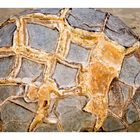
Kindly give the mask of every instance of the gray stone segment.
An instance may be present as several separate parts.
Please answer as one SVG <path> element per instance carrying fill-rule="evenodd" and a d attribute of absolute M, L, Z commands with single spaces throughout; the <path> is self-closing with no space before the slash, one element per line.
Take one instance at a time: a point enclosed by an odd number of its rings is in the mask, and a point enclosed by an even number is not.
<path fill-rule="evenodd" d="M 16 29 L 16 27 L 15 23 L 11 23 L 1 28 L 0 29 L 0 47 L 8 46 L 12 46 L 13 42 L 13 36 Z"/>
<path fill-rule="evenodd" d="M 28 14 L 38 13 L 47 14 L 58 14 L 60 12 L 61 8 L 35 8 L 37 9 L 33 9 L 23 10 L 25 11 L 18 13 L 20 14 L 15 15 L 18 17 Z"/>
<path fill-rule="evenodd" d="M 23 78 L 29 78 L 33 80 L 33 79 L 37 77 L 43 72 L 44 66 L 35 62 L 25 59 L 24 60 L 23 58 L 22 63 L 19 74 L 18 73 L 18 77 Z M 40 80 L 42 80 L 41 78 Z"/>
<path fill-rule="evenodd" d="M 124 60 L 120 74 L 120 79 L 127 84 L 132 85 L 136 85 L 134 84 L 139 85 L 140 83 L 140 81 L 136 80 L 138 81 L 134 80 L 138 78 L 135 76 L 139 73 L 140 69 L 140 63 L 139 63 L 134 55 L 133 55 L 129 57 L 126 57 Z"/>
<path fill-rule="evenodd" d="M 68 20 L 69 24 L 72 26 L 86 30 L 91 31 L 101 31 L 101 27 L 103 24 L 104 19 L 106 14 L 104 12 L 93 9 L 81 8 L 73 8 L 70 15 L 67 20 Z"/>
<path fill-rule="evenodd" d="M 86 49 L 82 47 L 77 45 L 78 44 L 72 44 L 71 43 L 70 48 L 68 55 L 66 59 L 71 62 L 83 64 L 87 64 L 88 62 L 88 60 L 89 50 Z"/>
<path fill-rule="evenodd" d="M 131 124 L 135 122 L 136 120 L 137 122 L 139 118 L 138 113 L 136 109 L 133 104 L 130 104 L 127 108 L 127 110 L 125 115 L 126 121 L 127 119 L 128 124 Z"/>
<path fill-rule="evenodd" d="M 132 33 L 131 29 L 126 26 L 119 18 L 111 15 L 109 18 L 108 22 L 107 22 L 105 30 L 105 34 L 111 39 L 117 42 L 123 46 L 126 47 L 130 47 L 137 41 Z"/>
<path fill-rule="evenodd" d="M 108 116 L 103 125 L 103 129 L 104 131 L 108 131 L 111 132 L 117 130 L 125 128 L 124 127 L 122 123 L 121 124 L 120 120 L 118 120 L 115 118 L 111 116 Z"/>
<path fill-rule="evenodd" d="M 4 78 L 8 76 L 12 70 L 13 66 L 14 66 L 14 62 L 15 58 L 14 56 L 12 56 L 8 57 L 0 58 L 0 78 Z"/>
<path fill-rule="evenodd" d="M 47 124 L 43 123 L 34 131 L 37 132 L 58 132 L 57 125 L 58 124 Z"/>
<path fill-rule="evenodd" d="M 59 88 L 67 88 L 75 86 L 76 79 L 77 69 L 71 68 L 62 64 L 58 63 L 57 62 L 56 66 L 53 76 L 54 80 L 55 79 L 59 86 Z"/>
<path fill-rule="evenodd" d="M 14 85 L 1 85 L 0 88 L 0 103 L 1 103 L 9 97 L 12 96 L 18 96 L 22 95 L 23 91 L 23 87 Z"/>
<path fill-rule="evenodd" d="M 56 110 L 59 115 L 59 119 L 63 129 L 68 132 L 71 131 L 93 131 L 93 127 L 95 123 L 95 116 L 92 116 L 92 114 L 82 111 L 82 110 L 85 105 L 87 101 L 87 98 L 83 96 L 69 96 L 66 98 L 62 99 L 58 101 L 58 106 L 57 104 Z"/>
<path fill-rule="evenodd" d="M 10 102 L 6 102 L 1 108 L 1 118 L 3 123 L 3 127 L 4 131 L 13 132 L 23 132 L 21 131 L 25 132 L 28 131 L 29 124 L 30 124 L 33 119 L 34 115 L 33 113 L 24 108 L 20 106 Z"/>
<path fill-rule="evenodd" d="M 33 24 L 28 24 L 27 27 L 29 35 L 29 45 L 34 48 L 36 49 L 43 50 L 47 52 L 54 52 L 56 48 L 57 42 L 58 36 L 59 38 L 57 30 L 53 30 L 41 25 Z"/>

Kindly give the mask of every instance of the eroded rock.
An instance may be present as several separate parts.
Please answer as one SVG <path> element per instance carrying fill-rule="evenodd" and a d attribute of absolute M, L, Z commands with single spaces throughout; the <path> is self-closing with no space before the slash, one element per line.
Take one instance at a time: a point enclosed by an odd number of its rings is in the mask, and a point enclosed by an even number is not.
<path fill-rule="evenodd" d="M 121 122 L 122 121 L 118 120 L 115 118 L 111 116 L 108 116 L 103 125 L 103 130 L 106 131 L 112 132 L 113 131 L 125 128 Z"/>
<path fill-rule="evenodd" d="M 127 120 L 128 124 L 132 124 L 134 122 L 138 121 L 139 117 L 138 113 L 136 109 L 133 104 L 130 104 L 127 108 L 125 115 L 125 119 Z"/>
<path fill-rule="evenodd" d="M 12 70 L 12 69 L 14 65 L 15 57 L 13 56 L 8 57 L 0 58 L 0 78 L 3 78 L 8 76 Z"/>
<path fill-rule="evenodd" d="M 13 103 L 9 101 L 7 101 L 1 108 L 1 119 L 3 123 L 3 131 L 14 132 L 19 131 L 17 132 L 24 131 L 28 131 L 28 128 L 34 116 L 34 113 L 33 113 L 27 109 L 17 104 Z"/>
<path fill-rule="evenodd" d="M 106 35 L 111 39 L 117 42 L 123 46 L 128 47 L 126 48 L 130 47 L 137 41 L 134 36 L 131 30 L 132 29 L 130 29 L 117 17 L 110 15 L 110 16 L 106 25 L 105 32 Z"/>
<path fill-rule="evenodd" d="M 129 132 L 140 132 L 140 121 L 136 121 L 138 122 L 134 122 L 133 124 L 129 126 L 128 131 Z"/>
<path fill-rule="evenodd" d="M 28 83 L 37 78 L 37 80 L 41 82 L 43 78 L 41 74 L 43 73 L 44 67 L 44 66 L 35 62 L 25 59 L 24 60 L 23 58 L 22 63 L 18 76 L 18 77 L 23 78 L 29 79 Z"/>
<path fill-rule="evenodd" d="M 56 106 L 56 110 L 58 114 L 60 123 L 64 131 L 86 131 L 84 130 L 92 131 L 94 126 L 95 120 L 95 116 L 93 116 L 89 113 L 83 111 L 82 109 L 87 101 L 87 98 L 83 96 L 69 96 L 66 98 L 58 100 L 58 105 Z"/>
<path fill-rule="evenodd" d="M 62 64 L 58 63 L 57 62 L 56 66 L 53 76 L 54 80 L 55 79 L 59 86 L 59 88 L 62 88 L 71 87 L 76 85 L 76 75 L 78 70 Z"/>
<path fill-rule="evenodd" d="M 18 86 L 14 85 L 16 86 L 12 85 L 1 85 L 0 88 L 0 104 L 9 97 L 12 96 L 19 96 L 23 94 L 24 92 L 24 88 L 22 86 Z"/>
<path fill-rule="evenodd" d="M 77 8 L 73 8 L 70 15 L 67 20 L 68 20 L 69 24 L 72 26 L 84 29 L 90 31 L 101 31 L 101 28 L 103 24 L 105 17 L 106 14 L 101 11 L 100 11 L 93 9 L 87 9 Z"/>
<path fill-rule="evenodd" d="M 139 78 L 138 75 L 138 74 L 140 70 L 140 63 L 139 63 L 134 55 L 132 55 L 127 57 L 124 59 L 124 60 L 120 74 L 120 79 L 127 84 L 132 85 L 134 85 L 139 86 L 140 84 L 140 79 L 137 79 L 140 78 L 140 76 Z"/>
<path fill-rule="evenodd" d="M 55 124 L 48 124 L 44 123 L 42 124 L 34 131 L 39 132 L 58 132 L 57 125 Z"/>
<path fill-rule="evenodd" d="M 88 62 L 88 60 L 89 50 L 86 49 L 82 47 L 75 44 L 72 44 L 71 43 L 70 48 L 68 55 L 66 59 L 71 62 L 74 63 L 87 64 Z"/>
<path fill-rule="evenodd" d="M 124 109 L 125 106 L 132 96 L 133 92 L 133 88 L 132 87 L 125 84 L 121 82 L 116 80 L 116 81 L 114 80 L 111 85 L 111 87 L 108 98 L 109 98 L 109 109 L 118 116 L 122 117 L 122 116 Z"/>
<path fill-rule="evenodd" d="M 15 23 L 11 23 L 1 28 L 0 29 L 0 47 L 8 46 L 12 46 L 13 42 L 12 43 L 13 39 L 13 36 L 16 29 L 16 27 Z"/>
<path fill-rule="evenodd" d="M 29 44 L 32 47 L 37 49 L 46 51 L 47 52 L 54 52 L 56 48 L 57 38 L 58 40 L 58 34 L 57 30 L 53 30 L 48 28 L 47 27 L 35 24 L 28 24 L 27 26 L 29 34 L 30 39 Z"/>

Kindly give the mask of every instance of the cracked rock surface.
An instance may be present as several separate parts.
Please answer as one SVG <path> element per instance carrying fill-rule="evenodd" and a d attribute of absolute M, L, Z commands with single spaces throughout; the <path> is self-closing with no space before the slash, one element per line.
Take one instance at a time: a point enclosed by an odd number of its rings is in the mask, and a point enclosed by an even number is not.
<path fill-rule="evenodd" d="M 114 16 L 110 13 L 95 9 L 84 9 L 80 8 L 68 9 L 62 9 L 56 8 L 44 9 L 32 9 L 19 13 L 0 23 L 0 131 L 5 132 L 55 132 L 94 132 L 92 131 L 118 132 L 122 131 L 129 132 L 133 131 L 136 132 L 140 131 L 140 58 L 139 37 L 122 21 L 118 17 Z"/>

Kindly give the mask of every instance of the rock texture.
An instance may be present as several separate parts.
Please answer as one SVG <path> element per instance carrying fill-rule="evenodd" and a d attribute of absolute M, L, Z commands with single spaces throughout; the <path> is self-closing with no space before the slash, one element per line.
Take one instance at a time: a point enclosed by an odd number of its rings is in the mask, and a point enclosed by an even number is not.
<path fill-rule="evenodd" d="M 28 10 L 12 17 L 0 24 L 0 131 L 24 132 L 28 131 L 43 132 L 56 132 L 61 131 L 68 132 L 79 131 L 77 132 L 98 131 L 139 131 L 140 103 L 140 58 L 139 39 L 127 25 L 122 22 L 119 18 L 114 16 L 109 13 L 94 9 L 59 9 L 42 9 Z"/>

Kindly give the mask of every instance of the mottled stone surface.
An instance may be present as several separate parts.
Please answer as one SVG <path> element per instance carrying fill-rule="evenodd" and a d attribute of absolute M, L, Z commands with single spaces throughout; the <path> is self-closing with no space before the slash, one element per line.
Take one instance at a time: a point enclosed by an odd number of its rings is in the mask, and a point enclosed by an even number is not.
<path fill-rule="evenodd" d="M 100 8 L 100 10 L 107 12 L 109 12 L 116 16 L 117 16 L 125 23 L 136 33 L 140 35 L 140 27 L 139 23 L 140 21 L 140 17 L 139 12 L 140 14 L 140 9 L 138 8 L 104 8 L 106 9 Z M 31 13 L 35 10 L 35 11 L 39 9 L 34 9 L 22 8 L 1 8 L 0 11 L 0 22 L 3 19 L 9 18 L 9 16 L 17 14 L 23 15 L 21 14 L 25 13 L 25 15 L 27 11 L 27 15 L 29 10 L 29 13 Z M 45 8 L 43 8 L 43 12 L 45 10 L 50 12 L 51 14 L 51 12 L 55 14 L 57 12 L 53 12 L 58 10 L 61 8 L 49 8 L 49 10 Z M 25 10 L 26 12 L 24 12 Z"/>
<path fill-rule="evenodd" d="M 109 131 L 109 132 L 117 130 L 122 129 L 124 128 L 123 124 L 119 121 L 121 120 L 118 120 L 115 118 L 111 116 L 108 116 L 108 117 L 105 121 L 103 125 L 103 130 L 105 131 Z"/>
<path fill-rule="evenodd" d="M 130 27 L 132 31 L 139 35 L 140 35 L 140 27 L 139 23 L 140 21 L 140 17 L 139 12 L 140 14 L 140 8 L 105 8 L 103 9 L 104 8 L 100 9 L 100 10 L 111 13 L 112 14 L 115 16 L 119 17 L 124 23 Z"/>
<path fill-rule="evenodd" d="M 0 47 L 5 46 L 12 46 L 13 42 L 12 44 L 14 32 L 16 30 L 16 26 L 15 23 L 11 23 L 1 28 L 0 29 Z"/>
<path fill-rule="evenodd" d="M 140 132 L 140 121 L 134 123 L 128 127 L 128 132 Z"/>
<path fill-rule="evenodd" d="M 70 48 L 68 55 L 66 59 L 69 61 L 74 63 L 87 64 L 88 60 L 89 50 L 86 49 L 82 47 L 77 45 L 78 44 L 72 44 L 71 43 Z"/>
<path fill-rule="evenodd" d="M 115 17 L 111 15 L 109 18 L 109 19 L 106 25 L 105 32 L 106 35 L 113 40 L 117 42 L 123 46 L 127 47 L 131 47 L 131 45 L 132 45 L 137 41 L 131 32 L 131 30 L 117 17 Z"/>
<path fill-rule="evenodd" d="M 78 8 L 76 9 L 72 9 L 72 11 L 68 19 L 68 21 L 72 26 L 80 28 L 91 31 L 101 31 L 102 27 L 103 26 L 106 14 L 100 11 L 93 9 L 82 9 Z M 132 33 L 130 32 L 132 32 L 119 18 L 112 15 L 110 15 L 106 25 L 105 27 L 105 31 L 104 31 L 107 36 L 113 40 L 126 47 L 130 47 L 132 44 L 136 42 L 136 40 Z"/>
<path fill-rule="evenodd" d="M 109 98 L 109 109 L 114 113 L 119 116 L 122 116 L 123 110 L 124 112 L 124 107 L 128 101 L 129 101 L 132 96 L 132 92 L 133 88 L 132 87 L 125 84 L 121 82 L 116 80 L 116 81 L 114 80 L 111 85 L 111 86 L 108 98 Z"/>
<path fill-rule="evenodd" d="M 58 14 L 59 11 L 60 13 L 61 8 L 39 8 L 31 9 L 33 8 L 29 9 L 25 9 L 22 11 L 19 12 L 21 13 L 17 13 L 16 16 L 19 17 L 23 15 L 37 13 L 50 14 Z"/>
<path fill-rule="evenodd" d="M 25 59 L 24 60 L 23 58 L 22 63 L 18 76 L 18 77 L 26 79 L 24 78 L 31 80 L 33 80 L 38 77 L 38 79 L 36 80 L 42 81 L 42 76 L 41 78 L 42 74 L 41 76 L 42 72 L 43 74 L 44 66 L 35 62 Z"/>
<path fill-rule="evenodd" d="M 59 11 L 60 13 L 61 8 L 39 8 L 37 9 L 36 10 L 36 11 L 41 13 L 48 14 L 58 14 Z"/>
<path fill-rule="evenodd" d="M 0 104 L 9 97 L 12 96 L 19 96 L 23 94 L 24 90 L 22 86 L 16 86 L 12 85 L 14 86 L 10 85 L 0 85 Z"/>
<path fill-rule="evenodd" d="M 57 63 L 56 66 L 53 76 L 54 80 L 55 79 L 59 86 L 59 88 L 63 88 L 75 86 L 76 79 L 77 69 L 74 69 L 59 63 Z"/>
<path fill-rule="evenodd" d="M 95 122 L 95 115 L 94 117 L 89 113 L 82 111 L 82 109 L 87 101 L 87 100 L 88 99 L 83 96 L 68 96 L 67 98 L 61 99 L 58 101 L 58 105 L 56 106 L 56 110 L 59 115 L 59 119 L 62 127 L 64 131 L 93 131 L 93 127 Z"/>
<path fill-rule="evenodd" d="M 34 48 L 41 50 L 43 50 L 47 52 L 54 52 L 55 50 L 58 37 L 58 32 L 55 30 L 50 29 L 44 26 L 33 24 L 28 24 L 27 26 L 29 34 L 29 45 Z"/>
<path fill-rule="evenodd" d="M 14 60 L 15 60 L 14 56 L 12 56 L 8 57 L 0 58 L 0 78 L 1 78 L 5 77 L 9 75 L 14 65 Z"/>
<path fill-rule="evenodd" d="M 24 108 L 20 106 L 15 104 L 8 101 L 8 102 L 5 103 L 1 108 L 1 119 L 3 123 L 3 131 L 14 132 L 19 131 L 17 132 L 23 131 L 27 131 L 28 129 L 28 127 L 32 120 L 34 116 L 34 114 L 27 109 Z"/>
<path fill-rule="evenodd" d="M 17 98 L 11 100 L 12 102 L 18 105 L 23 107 L 32 112 L 36 112 L 38 107 L 37 102 L 26 102 L 24 98 L 25 97 L 21 97 L 19 98 L 15 99 Z"/>
<path fill-rule="evenodd" d="M 58 132 L 57 125 L 55 124 L 46 124 L 44 123 L 42 124 L 34 131 L 39 132 Z"/>
<path fill-rule="evenodd" d="M 87 9 L 77 8 L 73 8 L 70 15 L 67 20 L 68 20 L 68 21 L 70 25 L 75 27 L 84 29 L 90 31 L 101 31 L 101 27 L 103 24 L 103 22 L 105 17 L 105 13 L 104 13 L 100 11 L 98 11 L 94 9 Z"/>
<path fill-rule="evenodd" d="M 132 56 L 125 57 L 122 67 L 120 74 L 120 79 L 127 84 L 131 85 L 135 85 L 136 83 L 137 87 L 140 83 L 140 79 L 137 79 L 140 78 L 140 76 L 139 78 L 138 75 L 138 74 L 140 70 L 140 64 L 137 59 L 134 55 L 130 55 Z"/>
<path fill-rule="evenodd" d="M 130 104 L 127 108 L 125 115 L 125 119 L 127 120 L 128 124 L 132 124 L 133 122 L 138 121 L 139 118 L 138 113 L 136 109 L 133 104 Z"/>

